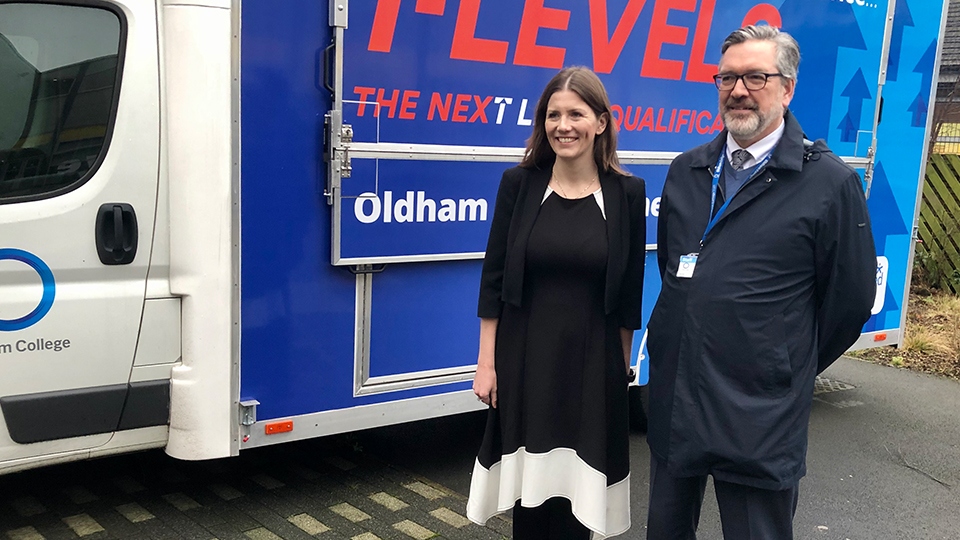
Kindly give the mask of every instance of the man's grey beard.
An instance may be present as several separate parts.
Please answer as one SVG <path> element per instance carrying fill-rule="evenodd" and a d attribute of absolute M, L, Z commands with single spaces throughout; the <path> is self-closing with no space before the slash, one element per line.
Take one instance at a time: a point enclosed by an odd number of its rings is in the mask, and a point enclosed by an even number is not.
<path fill-rule="evenodd" d="M 783 116 L 783 107 L 778 105 L 765 116 L 757 109 L 751 110 L 749 115 L 744 118 L 739 118 L 731 115 L 729 111 L 725 109 L 722 115 L 725 127 L 735 138 L 743 140 L 749 140 L 761 133 L 779 118 Z"/>

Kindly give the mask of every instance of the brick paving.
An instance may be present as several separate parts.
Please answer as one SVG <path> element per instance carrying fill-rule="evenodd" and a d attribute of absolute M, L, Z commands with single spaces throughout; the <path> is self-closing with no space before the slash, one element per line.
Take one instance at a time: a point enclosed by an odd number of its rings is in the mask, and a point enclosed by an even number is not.
<path fill-rule="evenodd" d="M 465 520 L 465 496 L 357 450 L 335 436 L 327 439 L 245 451 L 239 457 L 205 462 L 179 462 L 157 451 L 61 465 L 0 476 L 0 540 L 104 540 L 108 539 L 185 540 L 408 540 L 412 539 L 493 540 L 510 538 L 511 522 L 506 516 L 492 518 L 484 528 Z"/>

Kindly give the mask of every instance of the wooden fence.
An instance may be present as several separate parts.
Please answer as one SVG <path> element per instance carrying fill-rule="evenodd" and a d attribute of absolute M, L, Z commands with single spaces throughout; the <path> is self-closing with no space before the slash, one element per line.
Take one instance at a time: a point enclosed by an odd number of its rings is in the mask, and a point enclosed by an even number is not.
<path fill-rule="evenodd" d="M 928 162 L 923 190 L 918 232 L 920 241 L 917 251 L 917 262 L 925 276 L 933 285 L 950 290 L 955 294 L 960 294 L 960 155 L 940 154 L 931 154 Z"/>

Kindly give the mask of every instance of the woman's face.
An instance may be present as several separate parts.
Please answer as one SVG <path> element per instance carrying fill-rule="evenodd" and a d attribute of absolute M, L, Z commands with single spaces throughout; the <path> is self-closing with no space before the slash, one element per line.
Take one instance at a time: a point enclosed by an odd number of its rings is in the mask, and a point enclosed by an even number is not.
<path fill-rule="evenodd" d="M 582 160 L 593 160 L 594 139 L 607 128 L 606 118 L 597 116 L 587 103 L 583 101 L 577 93 L 569 90 L 561 90 L 553 93 L 548 102 L 545 121 L 545 132 L 550 145 L 559 160 L 574 162 Z"/>

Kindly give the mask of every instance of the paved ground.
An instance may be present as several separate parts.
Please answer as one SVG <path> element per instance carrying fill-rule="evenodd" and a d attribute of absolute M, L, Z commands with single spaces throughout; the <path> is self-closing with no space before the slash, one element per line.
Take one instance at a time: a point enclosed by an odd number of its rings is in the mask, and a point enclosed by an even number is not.
<path fill-rule="evenodd" d="M 199 463 L 179 462 L 155 451 L 0 476 L 0 539 L 21 540 L 58 539 L 234 539 L 251 540 L 308 539 L 509 538 L 510 518 L 494 518 L 485 528 L 466 523 L 463 517 L 472 464 L 485 419 L 482 414 L 471 414 L 250 451 L 237 458 Z M 824 375 L 828 379 L 815 399 L 808 459 L 809 473 L 801 485 L 801 500 L 795 527 L 797 540 L 957 540 L 960 530 L 960 383 L 843 359 Z M 622 539 L 645 538 L 648 449 L 642 434 L 631 437 L 633 527 Z M 720 540 L 719 515 L 709 489 L 698 539 Z"/>
<path fill-rule="evenodd" d="M 465 517 L 465 497 L 430 480 L 391 466 L 357 447 L 353 437 L 335 437 L 249 451 L 234 459 L 197 463 L 176 461 L 157 451 L 47 468 L 0 477 L 0 538 L 13 540 L 106 539 L 276 540 L 281 539 L 424 539 L 438 536 L 453 539 L 499 539 L 510 535 L 509 519 L 492 519 L 485 528 L 469 523 Z"/>

